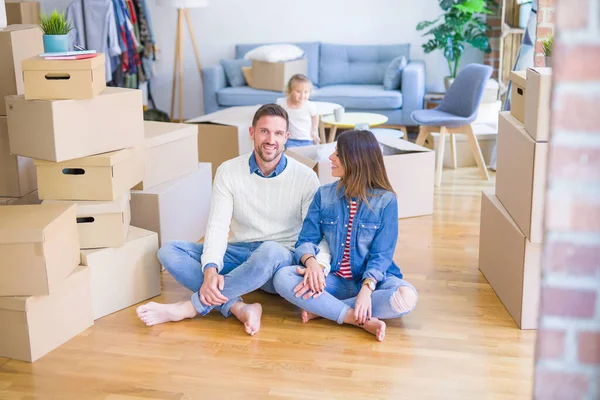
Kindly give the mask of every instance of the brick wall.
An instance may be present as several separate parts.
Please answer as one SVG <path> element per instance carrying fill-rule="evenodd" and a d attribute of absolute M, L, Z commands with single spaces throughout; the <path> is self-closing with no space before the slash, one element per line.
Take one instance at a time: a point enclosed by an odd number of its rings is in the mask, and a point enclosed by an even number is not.
<path fill-rule="evenodd" d="M 543 263 L 540 317 L 536 352 L 535 399 L 600 399 L 600 112 L 596 109 L 600 101 L 600 0 L 556 0 L 556 34 L 553 61 L 553 107 L 546 205 L 546 231 Z"/>
<path fill-rule="evenodd" d="M 555 23 L 555 2 L 558 0 L 538 0 L 537 24 L 536 35 L 536 43 L 534 65 L 537 66 L 545 66 L 545 62 L 541 42 L 545 39 L 553 32 Z M 577 2 L 580 0 L 572 0 L 572 2 Z"/>
<path fill-rule="evenodd" d="M 493 72 L 491 78 L 498 79 L 499 63 L 499 51 L 501 32 L 501 12 L 500 14 L 501 7 L 498 7 L 495 14 L 487 15 L 486 20 L 491 29 L 487 32 L 487 36 L 489 39 L 492 50 L 492 52 L 488 54 L 484 54 L 484 64 L 491 66 L 493 68 Z"/>

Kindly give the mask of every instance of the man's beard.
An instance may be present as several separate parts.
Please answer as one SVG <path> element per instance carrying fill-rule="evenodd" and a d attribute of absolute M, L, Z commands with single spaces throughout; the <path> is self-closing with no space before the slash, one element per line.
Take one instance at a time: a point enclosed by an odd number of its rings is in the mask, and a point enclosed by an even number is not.
<path fill-rule="evenodd" d="M 278 149 L 275 153 L 270 159 L 266 157 L 263 153 L 262 145 L 258 147 L 258 148 L 256 151 L 262 161 L 266 162 L 270 162 L 276 159 L 282 152 L 281 148 Z"/>

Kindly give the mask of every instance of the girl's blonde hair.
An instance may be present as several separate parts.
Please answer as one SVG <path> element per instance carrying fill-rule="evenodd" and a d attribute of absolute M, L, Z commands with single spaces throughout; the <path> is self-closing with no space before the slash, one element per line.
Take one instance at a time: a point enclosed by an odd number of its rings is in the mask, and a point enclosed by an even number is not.
<path fill-rule="evenodd" d="M 286 95 L 288 95 L 291 93 L 293 84 L 296 83 L 308 83 L 310 86 L 312 92 L 312 82 L 306 75 L 302 74 L 296 74 L 292 76 L 288 82 L 286 89 Z"/>

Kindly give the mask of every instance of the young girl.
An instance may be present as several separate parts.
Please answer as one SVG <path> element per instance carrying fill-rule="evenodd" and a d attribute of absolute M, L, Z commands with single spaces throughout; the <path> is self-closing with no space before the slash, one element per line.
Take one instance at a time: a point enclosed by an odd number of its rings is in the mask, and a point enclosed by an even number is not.
<path fill-rule="evenodd" d="M 283 298 L 303 309 L 302 318 L 304 322 L 319 316 L 338 322 L 358 326 L 373 334 L 380 341 L 384 340 L 386 324 L 381 319 L 397 318 L 409 313 L 416 305 L 417 293 L 414 287 L 403 279 L 401 272 L 392 259 L 398 236 L 398 217 L 396 196 L 391 187 L 385 170 L 382 153 L 376 139 L 370 131 L 351 130 L 339 135 L 336 151 L 330 156 L 333 176 L 340 178 L 339 182 L 322 186 L 315 195 L 306 217 L 296 245 L 294 261 L 302 266 L 283 267 L 274 276 L 274 287 Z M 326 238 L 331 254 L 331 272 L 320 266 L 315 258 L 321 238 Z"/>
<path fill-rule="evenodd" d="M 308 100 L 312 89 L 312 84 L 310 80 L 307 76 L 300 74 L 296 74 L 290 78 L 287 87 L 286 94 L 286 98 L 277 99 L 276 103 L 281 106 L 288 112 L 290 136 L 286 144 L 286 148 L 311 145 L 320 143 L 318 131 L 318 117 L 316 108 L 314 104 Z"/>

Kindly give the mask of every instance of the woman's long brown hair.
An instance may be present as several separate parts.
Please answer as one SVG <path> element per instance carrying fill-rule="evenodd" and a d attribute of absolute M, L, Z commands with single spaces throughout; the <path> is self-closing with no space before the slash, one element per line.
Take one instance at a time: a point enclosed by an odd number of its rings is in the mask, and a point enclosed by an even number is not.
<path fill-rule="evenodd" d="M 348 200 L 355 198 L 366 203 L 369 207 L 368 197 L 372 195 L 372 191 L 376 189 L 381 189 L 394 192 L 389 181 L 384 164 L 383 155 L 378 142 L 372 132 L 365 130 L 351 130 L 345 132 L 338 137 L 337 144 L 337 153 L 345 172 L 338 185 L 339 190 L 344 186 L 345 196 Z"/>

